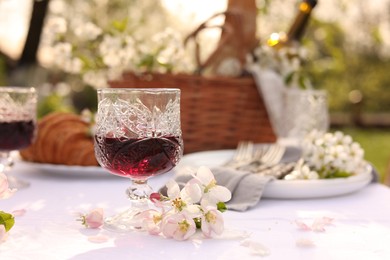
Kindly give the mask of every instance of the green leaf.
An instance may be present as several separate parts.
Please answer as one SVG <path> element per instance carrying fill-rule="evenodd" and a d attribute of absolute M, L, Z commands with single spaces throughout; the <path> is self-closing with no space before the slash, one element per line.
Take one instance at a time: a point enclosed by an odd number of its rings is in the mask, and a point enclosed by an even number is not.
<path fill-rule="evenodd" d="M 306 79 L 303 75 L 299 75 L 298 82 L 300 88 L 303 89 L 307 89 L 306 83 Z"/>
<path fill-rule="evenodd" d="M 2 211 L 0 211 L 0 225 L 4 225 L 6 232 L 8 232 L 13 226 L 15 222 L 14 219 L 13 215 Z"/>
<path fill-rule="evenodd" d="M 128 22 L 128 18 L 126 18 L 122 20 L 117 20 L 112 22 L 112 26 L 118 31 L 120 32 L 124 32 L 126 30 Z"/>
<path fill-rule="evenodd" d="M 326 178 L 345 178 L 350 176 L 353 174 L 343 171 L 336 170 L 336 171 L 330 173 Z"/>
<path fill-rule="evenodd" d="M 201 228 L 201 218 L 194 218 L 194 221 L 196 225 L 196 228 L 199 229 Z"/>
<path fill-rule="evenodd" d="M 295 73 L 294 71 L 285 76 L 284 80 L 286 85 L 290 85 L 292 83 L 293 77 Z"/>
<path fill-rule="evenodd" d="M 217 203 L 217 208 L 220 212 L 224 212 L 228 209 L 227 208 L 224 202 L 221 202 Z"/>
<path fill-rule="evenodd" d="M 346 172 L 338 171 L 334 173 L 332 177 L 335 178 L 345 178 L 350 176 L 353 174 Z"/>

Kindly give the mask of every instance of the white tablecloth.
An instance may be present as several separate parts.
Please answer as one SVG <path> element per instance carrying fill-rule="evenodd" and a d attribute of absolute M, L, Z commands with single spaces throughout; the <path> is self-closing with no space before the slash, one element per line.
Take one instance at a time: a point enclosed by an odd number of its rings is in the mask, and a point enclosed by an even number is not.
<path fill-rule="evenodd" d="M 190 240 L 181 242 L 140 232 L 124 234 L 113 233 L 103 229 L 93 230 L 84 228 L 76 219 L 78 211 L 85 213 L 92 208 L 103 207 L 107 216 L 125 209 L 128 202 L 124 194 L 130 180 L 107 174 L 103 177 L 77 178 L 44 173 L 39 170 L 19 164 L 13 170 L 14 175 L 31 182 L 31 187 L 19 191 L 10 199 L 0 201 L 0 210 L 11 212 L 20 209 L 26 210 L 24 215 L 18 216 L 6 242 L 0 244 L 0 259 L 51 259 L 220 259 L 386 259 L 390 259 L 390 189 L 380 184 L 374 183 L 352 194 L 332 198 L 297 200 L 274 200 L 264 199 L 254 208 L 244 213 L 229 211 L 224 213 L 225 231 L 222 237 L 214 239 L 205 239 L 200 236 Z M 296 219 L 309 224 L 320 217 L 329 217 L 334 219 L 332 224 L 325 226 L 325 232 L 303 231 L 297 227 Z M 156 189 L 163 185 L 173 175 L 167 174 L 151 179 L 150 183 Z M 270 254 L 262 257 L 245 244 L 262 245 Z M 314 246 L 299 246 L 302 241 L 311 241 Z M 100 244 L 92 239 L 105 238 Z"/>

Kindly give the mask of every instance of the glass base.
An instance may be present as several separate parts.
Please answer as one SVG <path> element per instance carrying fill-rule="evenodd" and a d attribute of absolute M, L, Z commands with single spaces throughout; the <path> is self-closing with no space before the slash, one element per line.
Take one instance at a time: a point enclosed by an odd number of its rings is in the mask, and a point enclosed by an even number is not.
<path fill-rule="evenodd" d="M 18 179 L 11 174 L 10 175 L 10 170 L 12 169 L 14 165 L 14 161 L 13 156 L 10 152 L 1 152 L 0 150 L 0 172 L 5 174 L 7 178 L 8 182 L 8 185 L 10 189 L 18 189 L 18 190 L 29 187 L 30 183 L 26 181 Z"/>
<path fill-rule="evenodd" d="M 132 184 L 126 191 L 127 196 L 131 202 L 131 208 L 125 211 L 111 217 L 105 218 L 104 228 L 111 231 L 121 232 L 138 231 L 143 231 L 143 219 L 139 215 L 143 212 L 151 208 L 149 197 L 152 192 L 152 188 L 148 185 L 146 180 L 133 180 Z"/>
<path fill-rule="evenodd" d="M 6 173 L 7 178 L 8 180 L 8 184 L 10 189 L 15 189 L 20 190 L 26 188 L 28 188 L 30 185 L 30 183 L 24 180 L 19 179 L 11 175 Z"/>
<path fill-rule="evenodd" d="M 142 219 L 137 217 L 141 212 L 140 210 L 136 209 L 129 209 L 125 211 L 116 215 L 106 218 L 104 222 L 104 226 L 103 227 L 108 230 L 118 232 L 140 231 L 142 231 L 143 230 L 142 225 Z"/>

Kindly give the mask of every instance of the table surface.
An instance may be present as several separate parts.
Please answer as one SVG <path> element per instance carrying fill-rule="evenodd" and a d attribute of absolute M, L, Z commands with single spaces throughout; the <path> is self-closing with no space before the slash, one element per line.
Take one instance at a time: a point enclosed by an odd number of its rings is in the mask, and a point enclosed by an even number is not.
<path fill-rule="evenodd" d="M 177 241 L 159 236 L 153 236 L 143 232 L 116 233 L 101 229 L 87 229 L 76 220 L 79 213 L 85 213 L 96 207 L 103 207 L 106 216 L 124 210 L 128 204 L 124 192 L 129 184 L 129 180 L 108 174 L 96 175 L 88 177 L 64 176 L 54 172 L 48 173 L 33 167 L 18 163 L 12 171 L 12 175 L 30 182 L 31 186 L 16 192 L 13 197 L 0 201 L 0 210 L 9 212 L 22 209 L 26 211 L 23 215 L 15 217 L 15 225 L 9 233 L 8 239 L 0 245 L 0 259 L 107 259 L 111 257 L 115 259 L 263 259 L 390 259 L 390 189 L 382 184 L 372 183 L 358 191 L 347 195 L 320 199 L 284 200 L 262 199 L 256 207 L 245 212 L 228 211 L 224 213 L 225 231 L 221 237 L 207 240 L 200 235 L 186 241 Z M 325 226 L 324 232 L 306 231 L 299 228 L 295 221 L 302 221 L 310 225 L 313 221 L 323 217 L 333 218 L 332 224 Z M 151 186 L 155 189 L 160 188 L 173 175 L 170 173 L 150 179 Z M 314 245 L 307 246 L 304 241 L 308 241 Z M 263 252 L 268 252 L 266 256 L 260 257 Z"/>

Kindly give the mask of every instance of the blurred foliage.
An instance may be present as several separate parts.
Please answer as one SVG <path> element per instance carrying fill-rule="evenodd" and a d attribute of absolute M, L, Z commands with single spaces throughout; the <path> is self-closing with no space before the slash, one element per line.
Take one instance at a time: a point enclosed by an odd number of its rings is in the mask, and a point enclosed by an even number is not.
<path fill-rule="evenodd" d="M 54 111 L 71 112 L 79 114 L 86 108 L 92 112 L 96 112 L 97 108 L 97 91 L 93 87 L 87 86 L 79 86 L 72 88 L 72 86 L 66 86 L 70 89 L 69 93 L 65 93 L 57 87 L 51 86 L 50 91 L 41 89 L 41 93 L 47 93 L 40 97 L 40 100 L 38 106 L 38 119 Z M 73 82 L 69 83 L 72 85 Z"/>
<path fill-rule="evenodd" d="M 309 62 L 305 65 L 309 73 L 312 77 L 313 85 L 319 88 L 326 89 L 329 93 L 329 103 L 331 111 L 340 111 L 345 112 L 349 111 L 350 105 L 348 98 L 349 91 L 358 90 L 363 94 L 363 110 L 369 112 L 379 112 L 390 111 L 390 92 L 386 90 L 390 84 L 390 77 L 387 75 L 390 70 L 390 59 L 382 56 L 379 52 L 379 46 L 374 46 L 365 49 L 354 46 L 348 41 L 346 32 L 336 22 L 332 23 L 313 19 L 311 26 L 307 32 L 308 36 L 303 43 L 310 49 L 315 50 Z M 376 31 L 373 35 L 375 45 L 380 45 L 379 37 Z"/>
<path fill-rule="evenodd" d="M 349 93 L 354 90 L 358 90 L 363 95 L 362 110 L 366 112 L 390 112 L 390 91 L 386 91 L 390 85 L 390 52 L 386 48 L 380 27 L 389 26 L 390 22 L 389 18 L 390 14 L 388 3 L 382 2 L 383 8 L 371 9 L 368 2 L 363 0 L 350 1 L 342 0 L 332 2 L 334 19 L 323 20 L 316 16 L 317 9 L 321 8 L 322 1 L 317 5 L 310 20 L 302 42 L 309 52 L 308 60 L 304 68 L 311 79 L 315 88 L 327 89 L 329 96 L 329 105 L 331 112 L 350 112 L 352 105 L 349 99 Z M 277 21 L 277 24 L 288 24 L 283 30 L 287 30 L 294 17 L 295 11 L 288 17 L 289 13 L 283 12 L 280 8 L 296 8 L 302 0 L 296 0 L 287 7 L 287 3 L 280 0 L 257 0 L 260 14 L 264 20 Z M 282 12 L 284 16 L 276 16 L 275 11 Z M 355 17 L 349 16 L 355 13 Z"/>
<path fill-rule="evenodd" d="M 70 112 L 75 112 L 74 107 L 71 105 L 67 104 L 66 99 L 65 97 L 60 95 L 56 93 L 53 93 L 41 99 L 38 104 L 37 113 L 38 118 L 41 118 L 46 115 L 50 113 L 55 111 Z"/>
<path fill-rule="evenodd" d="M 79 113 L 85 109 L 89 109 L 92 113 L 97 111 L 97 90 L 90 86 L 85 86 L 81 91 L 73 92 L 71 96 L 72 103 L 77 113 Z"/>

